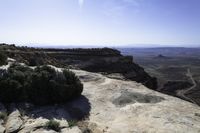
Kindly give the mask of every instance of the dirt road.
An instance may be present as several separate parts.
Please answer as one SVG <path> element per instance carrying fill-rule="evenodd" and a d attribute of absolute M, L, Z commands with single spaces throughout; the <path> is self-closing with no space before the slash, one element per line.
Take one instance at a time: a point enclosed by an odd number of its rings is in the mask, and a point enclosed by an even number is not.
<path fill-rule="evenodd" d="M 192 86 L 188 88 L 183 90 L 179 90 L 177 93 L 177 95 L 191 102 L 196 104 L 196 102 L 192 99 L 186 96 L 185 94 L 196 87 L 197 85 L 194 79 L 193 78 L 192 74 L 191 73 L 190 68 L 188 68 L 187 71 L 186 76 L 189 77 L 189 78 L 191 81 L 193 85 Z"/>

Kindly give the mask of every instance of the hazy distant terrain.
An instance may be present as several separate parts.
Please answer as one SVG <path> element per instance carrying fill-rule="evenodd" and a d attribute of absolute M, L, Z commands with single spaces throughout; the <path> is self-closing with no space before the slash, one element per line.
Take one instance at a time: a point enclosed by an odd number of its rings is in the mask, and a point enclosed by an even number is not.
<path fill-rule="evenodd" d="M 158 83 L 158 88 L 157 90 L 168 94 L 177 96 L 189 101 L 194 102 L 200 105 L 200 48 L 120 48 L 119 50 L 125 55 L 133 55 L 133 56 L 134 61 L 143 66 L 146 71 L 152 76 L 153 76 L 157 77 Z"/>

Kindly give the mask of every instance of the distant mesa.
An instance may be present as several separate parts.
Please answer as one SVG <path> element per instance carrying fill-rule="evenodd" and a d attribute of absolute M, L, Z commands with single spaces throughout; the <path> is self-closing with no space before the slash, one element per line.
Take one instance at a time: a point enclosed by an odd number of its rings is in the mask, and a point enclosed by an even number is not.
<path fill-rule="evenodd" d="M 117 73 L 122 75 L 127 80 L 132 80 L 141 83 L 149 88 L 156 89 L 157 87 L 157 80 L 155 77 L 151 77 L 148 73 L 146 73 L 144 69 L 134 62 L 133 61 L 133 57 L 131 56 L 123 56 L 118 50 L 109 48 L 95 48 L 81 49 L 83 48 L 69 49 L 41 48 L 19 47 L 12 45 L 0 44 L 0 48 L 3 49 L 8 56 L 9 57 L 14 59 L 18 62 L 22 62 L 30 66 L 38 66 L 48 64 L 61 68 L 69 68 L 85 70 L 91 72 L 97 72 L 101 73 L 110 74 Z"/>
<path fill-rule="evenodd" d="M 159 54 L 158 57 L 161 58 L 165 58 L 165 56 L 161 54 Z"/>
<path fill-rule="evenodd" d="M 159 54 L 159 55 L 154 58 L 157 59 L 170 59 L 170 57 L 165 56 L 161 54 Z"/>

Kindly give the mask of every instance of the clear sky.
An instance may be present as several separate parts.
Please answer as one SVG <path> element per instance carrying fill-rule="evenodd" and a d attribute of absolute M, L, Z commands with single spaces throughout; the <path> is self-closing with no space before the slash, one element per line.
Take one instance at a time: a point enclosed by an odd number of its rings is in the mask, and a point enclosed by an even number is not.
<path fill-rule="evenodd" d="M 104 46 L 115 46 L 132 44 L 132 46 L 139 46 L 143 44 L 146 46 L 152 46 L 152 44 L 174 46 L 200 46 L 200 0 L 0 0 L 0 42 L 22 44 L 36 44 L 47 45 L 51 44 L 68 45 L 91 45 L 95 46 L 99 45 Z"/>

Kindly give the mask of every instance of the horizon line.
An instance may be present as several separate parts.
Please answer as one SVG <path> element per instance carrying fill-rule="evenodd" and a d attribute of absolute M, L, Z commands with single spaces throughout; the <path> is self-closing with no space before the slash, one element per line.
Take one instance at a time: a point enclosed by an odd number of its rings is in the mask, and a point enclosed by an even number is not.
<path fill-rule="evenodd" d="M 180 44 L 173 45 L 171 44 L 153 44 L 141 43 L 125 44 L 119 45 L 115 44 L 117 45 L 112 44 L 108 45 L 104 44 L 102 45 L 98 44 L 100 45 L 82 44 L 70 44 L 58 43 L 60 44 L 52 43 L 26 43 L 22 44 L 16 43 L 0 43 L 0 44 L 13 45 L 22 47 L 26 47 L 27 45 L 27 47 L 42 48 L 102 48 L 106 47 L 111 48 L 200 48 L 200 45 L 195 44 L 191 45 L 193 44 L 188 44 L 188 46 L 180 46 Z M 141 46 L 136 46 L 139 45 Z"/>

